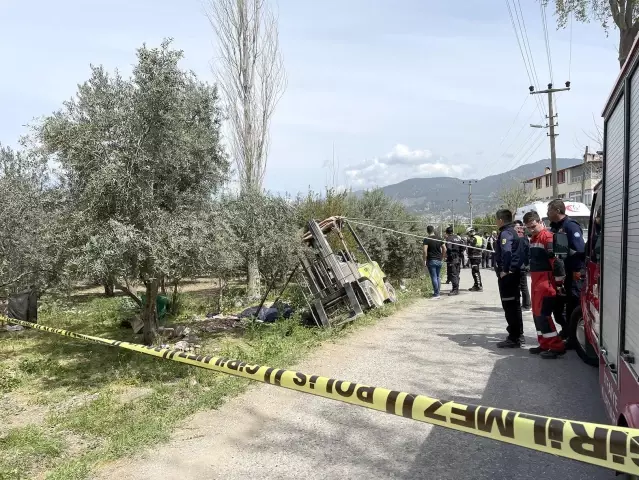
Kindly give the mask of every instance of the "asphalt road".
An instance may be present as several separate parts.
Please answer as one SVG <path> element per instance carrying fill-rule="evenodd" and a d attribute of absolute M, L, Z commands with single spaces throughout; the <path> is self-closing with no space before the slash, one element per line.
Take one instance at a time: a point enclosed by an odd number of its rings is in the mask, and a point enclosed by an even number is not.
<path fill-rule="evenodd" d="M 443 480 L 479 479 L 506 480 L 539 478 L 609 480 L 616 478 L 611 471 L 502 443 L 268 385 L 259 385 L 215 411 L 198 413 L 183 427 L 172 442 L 134 458 L 107 465 L 98 478 L 108 479 L 297 479 L 400 479 Z M 606 423 L 603 404 L 599 397 L 597 371 L 581 362 L 574 352 L 552 362 L 529 354 L 526 349 L 498 350 L 494 344 L 505 337 L 505 322 L 500 305 L 494 272 L 484 270 L 484 293 L 463 292 L 459 297 L 444 297 L 438 301 L 425 299 L 370 328 L 364 329 L 335 344 L 324 346 L 296 368 L 301 371 L 441 398 L 565 418 Z M 524 314 L 529 347 L 536 344 L 531 314 Z M 462 271 L 462 290 L 472 285 L 469 270 Z"/>

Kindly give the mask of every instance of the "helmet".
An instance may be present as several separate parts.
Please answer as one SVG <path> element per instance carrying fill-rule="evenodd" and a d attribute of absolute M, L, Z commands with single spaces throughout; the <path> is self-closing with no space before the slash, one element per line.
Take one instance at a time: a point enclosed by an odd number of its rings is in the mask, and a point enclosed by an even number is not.
<path fill-rule="evenodd" d="M 475 230 L 473 229 L 475 228 L 469 227 L 466 229 L 466 233 L 470 235 L 474 234 Z"/>
<path fill-rule="evenodd" d="M 453 232 L 454 231 L 452 226 L 448 226 L 446 229 L 446 233 L 448 234 L 452 234 Z"/>

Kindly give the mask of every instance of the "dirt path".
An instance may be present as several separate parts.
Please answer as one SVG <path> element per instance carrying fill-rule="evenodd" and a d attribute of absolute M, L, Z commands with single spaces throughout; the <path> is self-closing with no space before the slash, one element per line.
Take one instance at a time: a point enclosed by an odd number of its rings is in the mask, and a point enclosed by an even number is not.
<path fill-rule="evenodd" d="M 134 458 L 122 460 L 105 467 L 96 478 L 103 479 L 273 479 L 363 479 L 534 479 L 548 477 L 566 479 L 614 479 L 609 471 L 568 460 L 393 416 L 271 386 L 259 385 L 215 411 L 199 413 L 180 429 L 170 443 Z M 504 337 L 505 322 L 499 301 L 494 273 L 484 270 L 484 293 L 463 292 L 459 297 L 445 297 L 438 301 L 425 299 L 370 328 L 361 330 L 337 343 L 324 346 L 296 368 L 301 371 L 437 397 L 580 420 L 605 422 L 604 409 L 599 397 L 596 370 L 586 366 L 572 353 L 557 361 L 543 361 L 524 350 L 499 350 L 493 345 Z M 535 344 L 532 316 L 527 314 L 525 327 L 529 344 Z M 471 285 L 470 273 L 463 271 L 462 287 Z"/>

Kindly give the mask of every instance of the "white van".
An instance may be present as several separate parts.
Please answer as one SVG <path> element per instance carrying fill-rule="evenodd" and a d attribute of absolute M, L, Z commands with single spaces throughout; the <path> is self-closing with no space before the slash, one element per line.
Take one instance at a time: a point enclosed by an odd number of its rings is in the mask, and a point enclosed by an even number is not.
<path fill-rule="evenodd" d="M 579 223 L 584 233 L 583 237 L 588 239 L 587 235 L 590 216 L 590 210 L 585 204 L 578 202 L 563 201 L 566 207 L 566 215 L 573 219 Z M 515 215 L 515 220 L 520 220 L 523 222 L 524 214 L 534 210 L 539 216 L 547 227 L 551 224 L 547 216 L 547 212 L 548 202 L 543 202 L 539 201 L 527 205 L 517 209 Z"/>

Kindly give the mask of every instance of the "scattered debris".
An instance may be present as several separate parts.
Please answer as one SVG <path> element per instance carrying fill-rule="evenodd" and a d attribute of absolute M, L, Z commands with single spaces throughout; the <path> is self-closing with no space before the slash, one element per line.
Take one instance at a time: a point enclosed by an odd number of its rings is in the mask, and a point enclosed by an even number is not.
<path fill-rule="evenodd" d="M 136 315 L 130 322 L 131 326 L 133 330 L 134 334 L 138 334 L 142 332 L 144 326 L 143 321 L 139 315 Z"/>
<path fill-rule="evenodd" d="M 225 318 L 222 316 L 217 316 L 219 317 L 201 321 L 197 326 L 201 332 L 210 333 L 216 333 L 241 328 L 243 325 L 242 321 L 236 316 L 230 316 Z"/>
<path fill-rule="evenodd" d="M 178 326 L 164 327 L 159 327 L 159 333 L 162 333 L 168 335 L 167 338 L 171 339 L 174 338 L 183 338 L 187 336 L 191 335 L 191 330 L 188 326 L 179 325 Z"/>
<path fill-rule="evenodd" d="M 280 302 L 269 307 L 263 307 L 258 313 L 258 306 L 249 307 L 239 314 L 239 318 L 256 318 L 260 321 L 270 323 L 274 322 L 280 318 L 290 318 L 293 312 L 293 308 L 290 305 Z"/>
<path fill-rule="evenodd" d="M 173 347 L 173 349 L 178 350 L 184 352 L 190 352 L 197 353 L 201 347 L 201 345 L 194 344 L 190 343 L 189 342 L 184 340 L 179 340 Z"/>
<path fill-rule="evenodd" d="M 19 331 L 25 330 L 23 329 L 25 328 L 20 325 L 14 325 L 8 324 L 4 326 L 4 330 L 12 332 Z"/>

